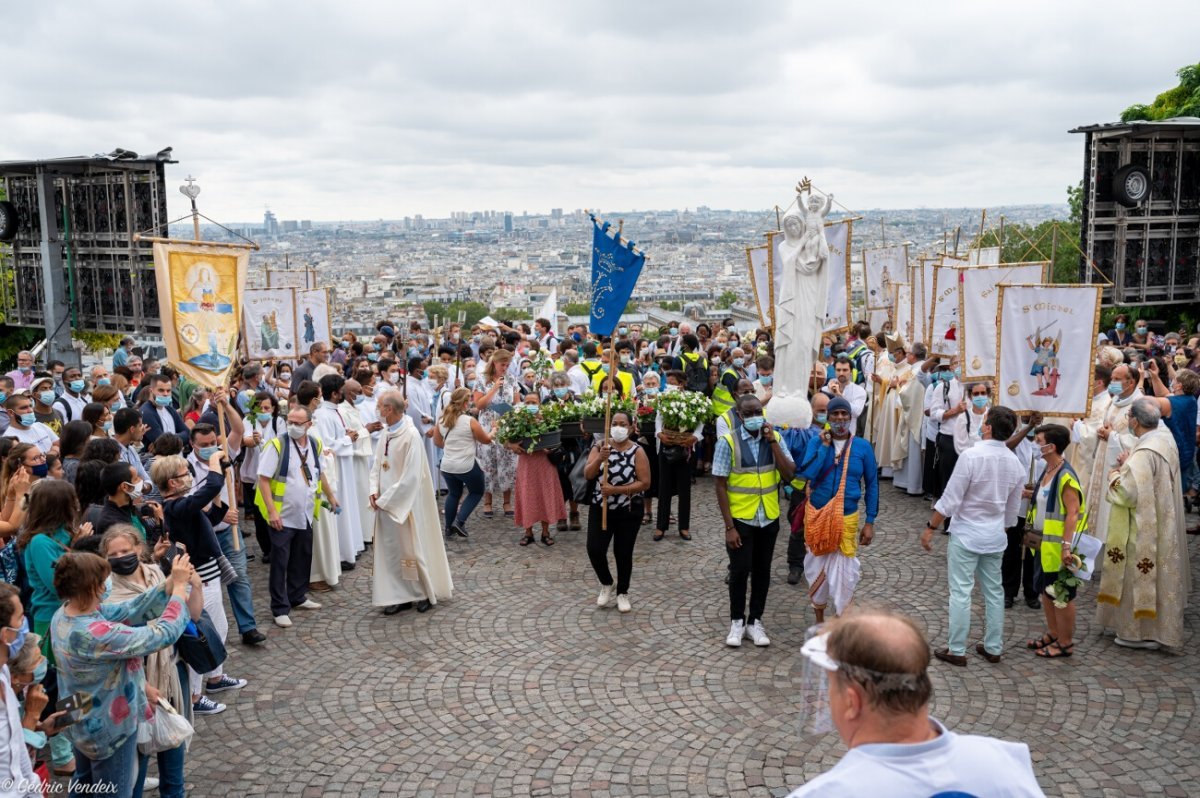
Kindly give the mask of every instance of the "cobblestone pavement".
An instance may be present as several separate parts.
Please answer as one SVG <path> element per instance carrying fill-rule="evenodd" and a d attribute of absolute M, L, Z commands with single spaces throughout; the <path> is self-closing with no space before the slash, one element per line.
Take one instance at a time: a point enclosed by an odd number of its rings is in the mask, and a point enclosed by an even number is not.
<path fill-rule="evenodd" d="M 831 767 L 845 751 L 835 735 L 806 740 L 797 733 L 796 692 L 802 667 L 798 649 L 813 618 L 803 587 L 786 585 L 785 537 L 780 535 L 765 623 L 773 645 L 728 650 L 722 642 L 728 628 L 724 549 L 710 479 L 694 488 L 693 542 L 684 542 L 673 532 L 656 544 L 645 526 L 637 542 L 629 615 L 594 607 L 597 586 L 584 550 L 584 532 L 560 533 L 557 546 L 516 546 L 520 533 L 503 520 L 471 519 L 471 542 L 450 544 L 455 596 L 424 615 L 411 611 L 387 618 L 370 605 L 371 561 L 369 551 L 334 593 L 317 594 L 322 610 L 293 612 L 294 628 L 280 631 L 269 622 L 265 565 L 251 562 L 257 613 L 269 643 L 247 650 L 231 633 L 228 672 L 251 681 L 245 691 L 219 696 L 231 705 L 225 714 L 200 719 L 186 770 L 197 796 L 684 795 L 778 796 Z M 974 654 L 973 643 L 982 636 L 982 605 L 976 599 L 968 668 L 933 663 L 934 713 L 952 729 L 1029 742 L 1039 779 L 1050 796 L 1200 796 L 1200 725 L 1194 721 L 1200 690 L 1195 633 L 1190 632 L 1182 655 L 1120 649 L 1093 624 L 1095 586 L 1081 590 L 1078 646 L 1073 659 L 1045 662 L 1023 649 L 1023 641 L 1041 632 L 1040 613 L 1021 604 L 1006 614 L 1004 661 L 992 666 Z M 900 608 L 921 620 L 935 646 L 946 644 L 945 537 L 926 555 L 916 541 L 929 506 L 884 482 L 875 543 L 862 553 L 863 577 L 857 600 Z M 1189 631 L 1200 622 L 1195 605 L 1188 613 Z"/>

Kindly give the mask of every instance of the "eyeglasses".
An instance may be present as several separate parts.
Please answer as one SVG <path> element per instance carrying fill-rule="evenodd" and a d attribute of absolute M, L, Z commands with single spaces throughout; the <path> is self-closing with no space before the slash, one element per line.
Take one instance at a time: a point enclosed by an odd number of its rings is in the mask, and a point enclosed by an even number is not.
<path fill-rule="evenodd" d="M 183 479 L 189 476 L 189 472 L 185 471 L 184 473 L 178 474 L 173 477 L 173 479 Z"/>

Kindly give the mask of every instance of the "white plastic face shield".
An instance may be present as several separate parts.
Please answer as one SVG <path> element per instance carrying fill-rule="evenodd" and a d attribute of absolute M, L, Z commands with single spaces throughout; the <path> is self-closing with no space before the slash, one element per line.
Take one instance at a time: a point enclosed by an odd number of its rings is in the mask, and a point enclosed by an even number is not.
<path fill-rule="evenodd" d="M 839 666 L 827 653 L 828 632 L 819 624 L 806 631 L 806 639 L 801 650 L 804 662 L 800 694 L 800 718 L 801 734 L 805 736 L 823 735 L 835 731 L 830 703 L 830 682 Z"/>

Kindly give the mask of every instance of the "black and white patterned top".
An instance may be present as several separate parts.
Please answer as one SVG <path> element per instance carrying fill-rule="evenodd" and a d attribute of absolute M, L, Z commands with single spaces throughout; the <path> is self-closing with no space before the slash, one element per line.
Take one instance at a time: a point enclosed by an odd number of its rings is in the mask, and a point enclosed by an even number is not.
<path fill-rule="evenodd" d="M 640 447 L 635 443 L 623 452 L 613 448 L 610 452 L 608 459 L 608 483 L 615 486 L 621 486 L 631 484 L 637 480 L 636 467 L 636 453 Z M 608 509 L 629 509 L 632 496 L 624 494 L 608 496 Z M 593 499 L 593 503 L 598 506 L 601 500 L 600 479 L 596 483 Z"/>

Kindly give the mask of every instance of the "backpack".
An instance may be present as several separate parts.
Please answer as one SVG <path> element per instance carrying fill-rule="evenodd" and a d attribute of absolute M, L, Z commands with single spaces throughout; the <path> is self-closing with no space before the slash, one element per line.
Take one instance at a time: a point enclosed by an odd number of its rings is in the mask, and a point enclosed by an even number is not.
<path fill-rule="evenodd" d="M 848 354 L 854 363 L 855 371 L 855 383 L 861 385 L 865 384 L 865 374 L 863 368 L 863 360 L 869 350 L 863 341 L 858 341 L 851 351 Z"/>
<path fill-rule="evenodd" d="M 55 400 L 53 407 L 61 407 L 64 416 L 65 422 L 69 422 L 73 420 L 73 414 L 70 405 L 61 396 Z"/>
<path fill-rule="evenodd" d="M 690 391 L 703 393 L 707 395 L 709 391 L 709 372 L 706 359 L 698 355 L 693 359 L 681 354 L 680 358 L 684 364 L 685 388 Z"/>

